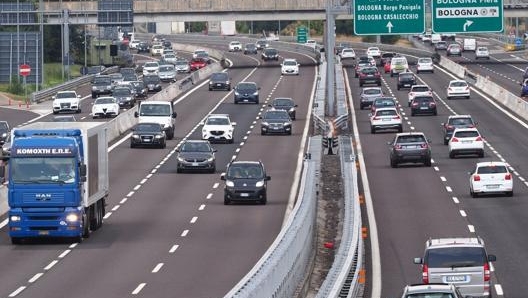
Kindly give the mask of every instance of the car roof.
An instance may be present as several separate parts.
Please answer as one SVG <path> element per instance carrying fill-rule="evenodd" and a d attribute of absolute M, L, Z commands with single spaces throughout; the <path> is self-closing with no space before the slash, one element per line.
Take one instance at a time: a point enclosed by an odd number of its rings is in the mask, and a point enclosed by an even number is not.
<path fill-rule="evenodd" d="M 455 128 L 454 132 L 465 131 L 477 131 L 478 133 L 478 129 L 474 127 L 471 128 L 467 127 L 467 128 L 458 127 L 456 128 Z"/>
<path fill-rule="evenodd" d="M 454 286 L 451 284 L 417 284 L 413 285 L 410 285 L 406 286 L 406 290 L 405 288 L 407 294 L 414 293 L 423 293 L 439 291 L 454 291 Z"/>
<path fill-rule="evenodd" d="M 230 162 L 230 165 L 243 164 L 247 164 L 262 165 L 262 162 L 260 161 L 239 161 L 238 160 Z"/>
<path fill-rule="evenodd" d="M 408 132 L 396 133 L 396 137 L 402 136 L 406 136 L 419 135 L 424 136 L 426 135 L 422 132 L 418 132 L 414 131 L 415 132 Z"/>
<path fill-rule="evenodd" d="M 211 114 L 206 118 L 229 118 L 229 114 Z"/>
<path fill-rule="evenodd" d="M 468 83 L 464 80 L 460 80 L 456 79 L 458 80 L 452 80 L 449 82 L 450 84 L 456 82 L 462 82 L 467 84 Z"/>
<path fill-rule="evenodd" d="M 479 237 L 447 237 L 445 238 L 435 238 L 429 239 L 426 243 L 426 247 L 431 248 L 453 246 L 483 246 L 484 244 L 483 240 Z M 489 163 L 488 161 L 483 163 Z M 481 164 L 480 162 L 476 165 Z"/>
<path fill-rule="evenodd" d="M 283 59 L 284 63 L 286 61 L 290 61 L 294 62 L 298 61 L 294 58 L 287 58 Z"/>
<path fill-rule="evenodd" d="M 373 90 L 373 89 L 382 91 L 382 88 L 380 87 L 365 87 L 361 89 L 363 90 L 361 91 L 372 90 Z"/>
<path fill-rule="evenodd" d="M 506 163 L 501 161 L 490 161 L 486 162 L 480 162 L 476 164 L 476 167 L 491 166 L 504 166 L 509 167 L 509 164 Z"/>
<path fill-rule="evenodd" d="M 396 111 L 397 114 L 398 112 L 398 111 L 396 107 L 381 107 L 383 108 L 378 108 L 377 107 L 376 112 L 381 111 L 388 110 L 392 110 Z"/>
<path fill-rule="evenodd" d="M 425 87 L 430 89 L 431 88 L 427 85 L 414 85 L 410 87 L 412 88 L 410 89 L 417 88 L 423 88 Z"/>

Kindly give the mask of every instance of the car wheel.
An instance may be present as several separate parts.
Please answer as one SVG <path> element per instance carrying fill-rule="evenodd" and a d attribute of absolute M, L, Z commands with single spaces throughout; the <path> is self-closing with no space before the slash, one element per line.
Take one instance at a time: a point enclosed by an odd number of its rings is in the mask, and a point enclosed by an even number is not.
<path fill-rule="evenodd" d="M 22 242 L 23 238 L 19 237 L 11 237 L 11 242 L 13 245 L 17 245 L 22 244 Z"/>
<path fill-rule="evenodd" d="M 418 70 L 415 72 L 418 74 L 421 72 Z"/>
<path fill-rule="evenodd" d="M 362 105 L 360 105 L 360 110 L 363 110 L 364 106 Z"/>
<path fill-rule="evenodd" d="M 93 99 L 94 99 L 98 96 L 94 93 L 93 92 L 91 96 L 92 98 Z"/>
<path fill-rule="evenodd" d="M 58 114 L 58 111 L 53 111 L 53 114 Z"/>
<path fill-rule="evenodd" d="M 415 112 L 413 111 L 411 111 L 411 116 L 415 116 Z"/>
<path fill-rule="evenodd" d="M 448 140 L 444 138 L 444 142 L 443 140 L 444 145 L 448 145 L 449 140 Z"/>
<path fill-rule="evenodd" d="M 449 96 L 447 96 L 447 100 L 450 100 L 452 98 Z"/>
<path fill-rule="evenodd" d="M 466 96 L 466 99 L 470 99 L 470 96 Z"/>
<path fill-rule="evenodd" d="M 393 168 L 397 168 L 398 164 L 396 160 L 394 159 L 390 159 L 390 166 Z"/>
<path fill-rule="evenodd" d="M 288 133 L 288 135 L 292 135 L 292 131 L 290 130 Z"/>
<path fill-rule="evenodd" d="M 229 198 L 225 195 L 224 196 L 224 205 L 229 205 L 231 202 Z"/>
<path fill-rule="evenodd" d="M 480 157 L 478 158 L 483 158 L 484 156 L 484 150 L 480 151 L 478 155 Z"/>
<path fill-rule="evenodd" d="M 506 196 L 509 197 L 513 197 L 513 191 L 508 191 L 507 193 L 506 191 Z"/>
<path fill-rule="evenodd" d="M 429 157 L 424 160 L 424 165 L 427 167 L 431 167 L 432 163 L 431 162 L 431 158 Z"/>
<path fill-rule="evenodd" d="M 470 189 L 470 195 L 472 198 L 476 198 L 478 196 L 477 193 L 476 193 Z"/>
<path fill-rule="evenodd" d="M 402 89 L 401 88 L 398 84 L 397 89 L 398 90 Z"/>
<path fill-rule="evenodd" d="M 376 131 L 374 127 L 372 125 L 370 130 L 371 132 L 371 134 L 375 134 Z"/>
<path fill-rule="evenodd" d="M 166 147 L 166 142 L 163 142 L 160 147 L 161 149 L 165 149 Z"/>
<path fill-rule="evenodd" d="M 454 151 L 450 151 L 449 154 L 449 158 L 453 159 L 454 157 L 455 159 L 455 155 L 456 155 Z"/>
<path fill-rule="evenodd" d="M 260 200 L 260 204 L 262 205 L 266 205 L 267 201 L 267 196 L 265 196 Z"/>
<path fill-rule="evenodd" d="M 130 148 L 135 148 L 135 146 L 132 142 L 130 145 Z"/>
<path fill-rule="evenodd" d="M 363 85 L 360 81 L 359 83 L 359 87 L 362 87 Z"/>
<path fill-rule="evenodd" d="M 265 131 L 261 130 L 261 135 L 265 135 L 266 134 Z"/>
<path fill-rule="evenodd" d="M 180 168 L 177 168 L 176 172 L 178 173 L 182 173 L 184 171 Z"/>
<path fill-rule="evenodd" d="M 399 133 L 403 132 L 403 127 L 401 126 L 398 127 L 398 131 Z"/>
<path fill-rule="evenodd" d="M 433 113 L 434 116 L 437 116 L 437 111 L 436 109 Z"/>
<path fill-rule="evenodd" d="M 167 139 L 172 140 L 174 137 L 174 128 L 172 128 L 167 134 Z"/>

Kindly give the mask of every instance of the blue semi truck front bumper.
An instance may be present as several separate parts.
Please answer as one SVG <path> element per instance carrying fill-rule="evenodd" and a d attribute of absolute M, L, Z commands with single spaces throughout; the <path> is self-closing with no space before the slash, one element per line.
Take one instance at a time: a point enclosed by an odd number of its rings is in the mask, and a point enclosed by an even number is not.
<path fill-rule="evenodd" d="M 9 236 L 13 238 L 40 237 L 81 237 L 83 229 L 83 215 L 82 208 L 72 208 L 68 207 L 59 212 L 54 210 L 50 210 L 33 208 L 29 211 L 21 208 L 14 208 L 9 211 Z"/>

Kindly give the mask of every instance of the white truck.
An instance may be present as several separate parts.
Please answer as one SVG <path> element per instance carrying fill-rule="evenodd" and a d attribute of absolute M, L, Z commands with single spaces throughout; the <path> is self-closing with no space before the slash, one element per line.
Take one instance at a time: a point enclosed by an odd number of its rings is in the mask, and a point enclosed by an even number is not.
<path fill-rule="evenodd" d="M 474 38 L 464 38 L 463 41 L 463 51 L 476 51 L 477 45 L 476 39 Z"/>
<path fill-rule="evenodd" d="M 144 101 L 139 104 L 138 110 L 134 115 L 138 120 L 139 123 L 157 123 L 161 124 L 166 134 L 167 139 L 173 139 L 174 135 L 175 127 L 175 120 L 177 115 L 173 108 L 172 102 L 168 101 Z"/>
<path fill-rule="evenodd" d="M 232 36 L 236 35 L 236 22 L 234 21 L 221 21 L 220 24 L 221 35 L 226 36 Z"/>

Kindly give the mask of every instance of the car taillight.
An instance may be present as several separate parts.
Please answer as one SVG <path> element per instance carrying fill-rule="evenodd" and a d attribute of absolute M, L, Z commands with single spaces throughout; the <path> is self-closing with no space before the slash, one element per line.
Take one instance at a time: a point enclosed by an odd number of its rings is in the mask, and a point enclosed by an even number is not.
<path fill-rule="evenodd" d="M 473 177 L 473 181 L 480 181 L 481 180 L 479 175 L 474 175 Z"/>
<path fill-rule="evenodd" d="M 480 136 L 476 138 L 475 141 L 482 141 L 482 138 Z"/>
<path fill-rule="evenodd" d="M 432 107 L 436 106 L 436 103 L 432 102 L 431 103 L 430 101 L 429 106 Z"/>
<path fill-rule="evenodd" d="M 451 140 L 451 142 L 458 142 L 459 141 L 456 137 L 452 137 Z"/>
<path fill-rule="evenodd" d="M 490 281 L 490 277 L 491 273 L 490 270 L 490 266 L 488 262 L 487 261 L 484 265 L 484 281 Z"/>
<path fill-rule="evenodd" d="M 509 173 L 505 175 L 505 180 L 511 180 L 512 178 L 511 174 Z"/>
<path fill-rule="evenodd" d="M 424 284 L 428 284 L 429 283 L 428 270 L 428 266 L 424 264 L 422 267 L 422 279 Z"/>
<path fill-rule="evenodd" d="M 428 144 L 424 143 L 419 146 L 423 149 L 424 149 L 428 148 Z"/>
<path fill-rule="evenodd" d="M 418 106 L 418 103 L 416 102 L 412 102 L 412 106 L 414 107 Z"/>
<path fill-rule="evenodd" d="M 395 116 L 391 119 L 400 119 L 400 116 L 396 115 L 398 116 Z"/>
<path fill-rule="evenodd" d="M 402 149 L 402 146 L 398 144 L 397 143 L 394 147 L 396 148 L 394 149 Z"/>
<path fill-rule="evenodd" d="M 372 120 L 378 120 L 382 119 L 378 116 L 376 116 L 372 118 L 374 119 Z"/>
<path fill-rule="evenodd" d="M 447 125 L 447 129 L 454 129 L 454 126 L 451 125 Z"/>

